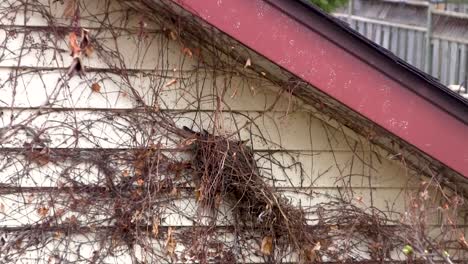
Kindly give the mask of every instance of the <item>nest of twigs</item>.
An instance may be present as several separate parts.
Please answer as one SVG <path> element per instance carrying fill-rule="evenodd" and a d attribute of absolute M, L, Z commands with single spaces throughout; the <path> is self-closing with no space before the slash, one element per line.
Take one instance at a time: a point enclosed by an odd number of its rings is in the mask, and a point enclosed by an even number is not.
<path fill-rule="evenodd" d="M 194 145 L 194 159 L 195 179 L 198 201 L 202 209 L 213 212 L 217 210 L 222 202 L 230 204 L 237 219 L 239 225 L 254 227 L 263 238 L 261 252 L 265 255 L 271 255 L 274 248 L 275 241 L 284 241 L 296 251 L 301 253 L 308 252 L 305 256 L 307 260 L 312 260 L 314 248 L 318 241 L 314 237 L 312 230 L 308 227 L 305 212 L 300 208 L 294 207 L 283 197 L 276 192 L 274 188 L 267 184 L 262 177 L 255 158 L 253 150 L 241 141 L 230 140 L 223 137 L 210 135 L 207 131 L 200 133 L 193 133 L 197 139 Z"/>

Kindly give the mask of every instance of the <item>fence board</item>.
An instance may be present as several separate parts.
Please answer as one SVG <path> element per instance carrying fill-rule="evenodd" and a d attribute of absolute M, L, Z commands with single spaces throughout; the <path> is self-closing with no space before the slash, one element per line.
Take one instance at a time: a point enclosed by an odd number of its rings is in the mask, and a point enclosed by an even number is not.
<path fill-rule="evenodd" d="M 467 77 L 468 79 L 466 68 L 467 70 L 467 63 L 468 65 L 467 56 L 467 45 L 465 44 L 461 44 L 460 46 L 459 44 L 460 54 L 460 62 L 459 75 L 458 84 L 464 84 L 465 87 L 468 87 L 468 84 L 466 83 Z"/>
<path fill-rule="evenodd" d="M 440 41 L 439 39 L 435 39 L 433 40 L 432 61 L 432 70 L 431 75 L 437 78 L 440 78 L 439 69 L 440 69 L 439 65 L 440 45 Z"/>
<path fill-rule="evenodd" d="M 360 34 L 365 35 L 365 23 L 361 21 L 358 21 L 357 26 L 358 26 L 357 29 Z"/>
<path fill-rule="evenodd" d="M 448 76 L 449 74 L 448 80 L 448 84 L 456 84 L 457 82 L 458 76 L 458 71 L 460 63 L 459 60 L 459 53 L 458 44 L 455 42 L 451 42 L 450 45 L 450 56 L 449 69 Z"/>
<path fill-rule="evenodd" d="M 383 31 L 383 35 L 382 46 L 387 49 L 390 49 L 390 37 L 391 33 L 390 31 L 390 27 L 386 26 L 383 26 L 382 31 Z"/>
<path fill-rule="evenodd" d="M 418 52 L 416 51 L 415 50 L 415 32 L 413 31 L 408 31 L 407 34 L 407 48 L 406 61 L 410 63 L 411 65 L 415 65 L 415 52 Z"/>
<path fill-rule="evenodd" d="M 449 66 L 450 62 L 450 46 L 448 41 L 446 40 L 442 40 L 441 43 L 441 60 L 440 79 L 442 83 L 447 83 L 448 79 Z"/>
<path fill-rule="evenodd" d="M 398 35 L 399 39 L 398 44 L 398 49 L 397 54 L 399 57 L 404 59 L 406 57 L 407 45 L 407 31 L 405 30 L 400 29 Z"/>
<path fill-rule="evenodd" d="M 366 23 L 366 36 L 367 38 L 372 40 L 373 38 L 374 32 L 374 28 L 372 23 Z"/>
<path fill-rule="evenodd" d="M 420 69 L 424 69 L 424 56 L 425 40 L 424 42 L 425 34 L 422 32 L 416 32 L 416 47 L 415 58 L 415 62 L 414 66 L 415 66 Z"/>
<path fill-rule="evenodd" d="M 397 27 L 392 27 L 391 30 L 391 45 L 390 50 L 395 54 L 397 54 L 398 48 L 398 31 L 399 31 Z"/>
<path fill-rule="evenodd" d="M 374 42 L 375 42 L 380 45 L 382 45 L 382 26 L 377 24 L 377 25 L 374 26 L 375 32 L 374 38 Z"/>

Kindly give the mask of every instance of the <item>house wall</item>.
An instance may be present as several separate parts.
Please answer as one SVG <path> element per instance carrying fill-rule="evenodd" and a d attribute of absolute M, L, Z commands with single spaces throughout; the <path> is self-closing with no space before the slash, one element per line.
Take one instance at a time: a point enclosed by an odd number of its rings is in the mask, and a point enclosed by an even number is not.
<path fill-rule="evenodd" d="M 244 77 L 200 68 L 201 62 L 195 48 L 171 35 L 171 31 L 157 26 L 133 13 L 126 19 L 128 12 L 123 6 L 113 1 L 109 7 L 107 1 L 85 1 L 81 13 L 81 26 L 86 27 L 95 41 L 95 50 L 91 56 L 82 60 L 87 70 L 82 79 L 77 75 L 68 80 L 66 73 L 72 62 L 68 45 L 70 19 L 62 18 L 63 6 L 58 2 L 41 0 L 22 5 L 15 1 L 5 1 L 0 4 L 4 10 L 19 5 L 9 16 L 1 18 L 0 35 L 3 42 L 0 55 L 0 150 L 2 154 L 0 176 L 3 190 L 14 187 L 56 187 L 78 174 L 83 184 L 99 184 L 102 176 L 97 168 L 88 161 L 73 165 L 66 161 L 28 157 L 28 148 L 38 147 L 54 153 L 63 150 L 86 152 L 90 160 L 95 150 L 124 151 L 160 142 L 169 156 L 185 159 L 185 153 L 172 154 L 178 143 L 163 135 L 152 134 L 132 124 L 133 115 L 142 109 L 132 92 L 137 91 L 145 103 L 171 115 L 178 126 L 187 126 L 196 131 L 207 130 L 222 135 L 234 134 L 254 149 L 266 180 L 297 205 L 312 206 L 331 196 L 341 195 L 363 208 L 376 207 L 395 219 L 400 219 L 399 213 L 406 211 L 409 199 L 420 186 L 423 178 L 407 166 L 404 159 L 386 152 L 318 111 L 286 93 L 268 79 L 268 73 L 257 74 L 247 64 Z M 17 227 L 32 225 L 44 220 L 41 216 L 44 205 L 52 213 L 51 197 L 26 191 L 21 194 L 4 191 L 1 195 L 0 226 Z M 161 225 L 181 230 L 194 224 L 197 218 L 197 206 L 194 194 L 188 194 L 160 212 Z M 64 28 L 62 32 L 53 31 L 39 13 L 31 10 L 45 10 L 55 15 Z M 35 258 L 38 253 L 43 262 L 51 261 L 43 257 L 60 251 L 60 246 L 29 252 L 22 261 L 28 262 L 27 257 Z M 436 229 L 448 220 L 436 212 L 429 217 L 428 224 Z M 78 221 L 84 221 L 86 214 L 100 208 L 91 208 L 83 211 L 66 212 L 68 217 L 76 216 Z M 116 263 L 128 262 L 128 256 L 118 254 L 104 261 Z M 219 220 L 221 225 L 228 225 L 233 220 L 227 212 Z M 460 229 L 465 227 L 464 213 L 457 214 Z M 166 238 L 161 234 L 161 261 L 165 260 L 163 245 Z M 176 250 L 180 256 L 187 246 L 180 242 Z M 82 241 L 93 235 L 81 234 L 74 241 Z M 247 256 L 251 262 L 264 261 L 255 255 Z M 114 10 L 109 17 L 103 15 L 103 9 Z M 436 192 L 430 192 L 431 199 L 440 200 Z M 109 51 L 121 53 L 121 59 L 117 59 Z M 275 160 L 288 169 L 281 168 L 270 160 Z M 88 246 L 89 256 L 92 257 L 92 246 Z M 182 211 L 171 211 L 172 205 Z M 116 71 L 125 68 L 126 74 Z M 142 31 L 142 22 L 147 23 Z M 117 175 L 125 173 L 123 168 Z M 209 57 L 210 62 L 218 59 Z M 72 253 L 69 258 L 77 258 Z M 315 195 L 302 195 L 301 192 Z"/>

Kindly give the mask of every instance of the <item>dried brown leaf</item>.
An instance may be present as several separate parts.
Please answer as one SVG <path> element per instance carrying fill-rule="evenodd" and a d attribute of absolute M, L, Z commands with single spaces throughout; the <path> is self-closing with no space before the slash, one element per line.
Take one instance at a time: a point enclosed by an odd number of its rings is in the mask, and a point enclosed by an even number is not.
<path fill-rule="evenodd" d="M 176 39 L 177 41 L 177 33 L 176 32 L 171 30 L 169 33 L 170 38 L 175 41 Z"/>
<path fill-rule="evenodd" d="M 268 256 L 272 254 L 273 248 L 273 238 L 270 236 L 265 236 L 262 240 L 261 246 L 261 250 L 262 254 Z"/>
<path fill-rule="evenodd" d="M 136 181 L 138 186 L 141 186 L 145 183 L 143 179 L 139 178 L 140 179 L 136 179 L 138 180 Z"/>
<path fill-rule="evenodd" d="M 77 225 L 78 223 L 78 218 L 74 215 L 72 215 L 65 220 L 72 225 Z"/>
<path fill-rule="evenodd" d="M 177 197 L 179 194 L 179 190 L 175 187 L 171 190 L 170 195 L 170 196 Z"/>
<path fill-rule="evenodd" d="M 75 14 L 78 4 L 78 0 L 65 0 L 65 5 L 63 15 L 63 17 L 73 17 Z"/>
<path fill-rule="evenodd" d="M 468 242 L 466 240 L 464 235 L 462 233 L 459 237 L 458 241 L 461 246 L 465 249 L 468 249 Z"/>
<path fill-rule="evenodd" d="M 165 84 L 165 87 L 168 87 L 175 84 L 177 81 L 177 79 L 173 79 L 169 81 Z"/>
<path fill-rule="evenodd" d="M 154 112 L 159 112 L 160 110 L 160 106 L 156 103 L 152 105 L 154 106 L 152 108 Z"/>
<path fill-rule="evenodd" d="M 43 206 L 41 206 L 41 207 L 37 209 L 37 213 L 42 217 L 46 217 L 48 215 L 49 209 L 47 207 Z"/>
<path fill-rule="evenodd" d="M 169 227 L 167 237 L 165 244 L 166 255 L 168 255 L 172 257 L 174 256 L 176 247 L 177 246 L 177 242 L 173 236 L 174 230 L 172 227 Z"/>
<path fill-rule="evenodd" d="M 39 166 L 43 166 L 49 163 L 50 162 L 50 158 L 48 152 L 45 150 L 47 149 L 44 149 L 40 151 L 34 150 L 28 155 L 30 161 L 31 161 L 39 165 Z"/>
<path fill-rule="evenodd" d="M 142 174 L 142 170 L 138 168 L 135 168 L 135 175 L 137 176 L 141 176 Z"/>
<path fill-rule="evenodd" d="M 90 57 L 94 51 L 94 47 L 91 45 L 89 45 L 85 47 L 84 52 L 84 53 L 86 57 Z"/>
<path fill-rule="evenodd" d="M 321 244 L 319 240 L 313 247 L 309 247 L 309 248 L 305 250 L 305 255 L 307 262 L 312 262 L 317 260 L 318 258 L 317 252 L 321 249 Z"/>
<path fill-rule="evenodd" d="M 57 239 L 59 239 L 63 237 L 64 233 L 59 231 L 56 231 L 54 234 L 54 238 Z"/>
<path fill-rule="evenodd" d="M 186 47 L 184 48 L 183 48 L 182 52 L 186 55 L 191 58 L 193 57 L 193 54 L 190 48 Z"/>
<path fill-rule="evenodd" d="M 81 50 L 79 43 L 78 45 L 78 40 L 77 36 L 75 32 L 71 32 L 69 35 L 69 39 L 70 51 L 72 57 L 74 58 L 79 57 Z"/>
<path fill-rule="evenodd" d="M 222 200 L 222 196 L 218 193 L 215 197 L 215 204 L 216 208 L 219 208 L 220 204 L 221 206 Z"/>
<path fill-rule="evenodd" d="M 182 147 L 185 147 L 190 146 L 195 143 L 197 139 L 195 138 L 189 138 L 184 140 L 180 143 L 181 148 Z"/>
<path fill-rule="evenodd" d="M 159 231 L 160 220 L 158 218 L 154 218 L 153 220 L 152 227 L 152 233 L 154 237 L 158 237 Z"/>
<path fill-rule="evenodd" d="M 91 86 L 91 90 L 94 92 L 99 93 L 101 89 L 101 86 L 97 83 L 93 83 Z"/>

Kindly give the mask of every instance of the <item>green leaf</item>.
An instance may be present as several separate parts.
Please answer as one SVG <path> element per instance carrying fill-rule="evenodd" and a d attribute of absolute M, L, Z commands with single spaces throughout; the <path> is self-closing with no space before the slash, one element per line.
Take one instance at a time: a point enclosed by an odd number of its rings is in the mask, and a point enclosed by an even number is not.
<path fill-rule="evenodd" d="M 413 249 L 410 245 L 406 245 L 402 248 L 404 249 L 402 250 L 405 255 L 409 255 L 413 253 Z"/>
<path fill-rule="evenodd" d="M 341 6 L 345 5 L 348 1 L 349 0 L 308 0 L 317 6 L 325 11 L 330 12 Z"/>

